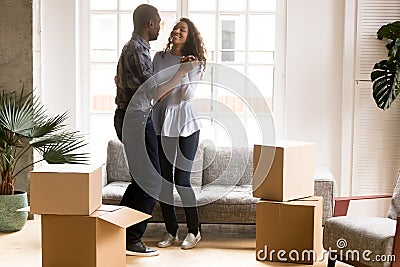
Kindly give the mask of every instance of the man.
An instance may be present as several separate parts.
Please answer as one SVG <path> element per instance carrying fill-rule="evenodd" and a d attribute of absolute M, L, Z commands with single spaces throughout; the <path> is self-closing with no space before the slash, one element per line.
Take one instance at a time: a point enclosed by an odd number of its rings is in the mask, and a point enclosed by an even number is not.
<path fill-rule="evenodd" d="M 151 119 L 152 102 L 161 98 L 173 90 L 183 77 L 196 66 L 197 61 L 192 55 L 182 58 L 180 67 L 171 79 L 161 84 L 157 84 L 157 78 L 153 78 L 153 69 L 149 51 L 150 47 L 149 41 L 157 39 L 160 28 L 160 16 L 156 8 L 146 4 L 137 7 L 133 13 L 134 29 L 131 40 L 124 46 L 118 63 L 115 81 L 117 86 L 117 95 L 115 101 L 117 105 L 114 118 L 114 125 L 119 139 L 123 142 L 132 179 L 121 200 L 120 205 L 129 207 L 151 215 L 161 189 L 161 181 L 158 151 L 158 143 Z M 159 254 L 158 250 L 145 246 L 141 239 L 147 226 L 147 220 L 127 228 L 126 233 L 126 255 L 149 256 L 154 256 Z"/>
<path fill-rule="evenodd" d="M 122 142 L 122 133 L 125 114 L 131 99 L 134 94 L 143 83 L 153 75 L 153 70 L 151 58 L 149 41 L 156 40 L 159 34 L 161 19 L 157 9 L 150 5 L 143 4 L 137 7 L 133 13 L 134 30 L 131 39 L 124 47 L 120 56 L 117 68 L 117 75 L 115 79 L 117 87 L 117 95 L 115 101 L 117 107 L 114 118 L 114 126 L 118 137 Z M 130 227 L 126 229 L 126 249 L 127 255 L 154 256 L 159 254 L 158 250 L 153 249 L 145 246 L 141 239 L 147 226 L 147 220 Z M 146 213 L 151 214 L 155 204 L 156 200 L 143 191 L 133 179 L 132 182 L 128 187 L 121 201 L 120 205 L 127 206 Z M 155 140 L 155 146 L 152 146 L 152 140 L 149 140 L 149 144 L 146 144 L 148 155 L 156 170 L 159 170 L 157 140 Z"/>
<path fill-rule="evenodd" d="M 122 129 L 123 121 L 127 107 L 133 95 L 140 86 L 149 78 L 153 75 L 153 70 L 151 58 L 149 50 L 150 50 L 149 42 L 157 39 L 159 34 L 161 18 L 156 8 L 150 5 L 143 4 L 137 7 L 133 14 L 134 31 L 131 39 L 124 47 L 120 56 L 117 68 L 116 85 L 117 83 L 117 95 L 115 101 L 117 107 L 114 118 L 114 124 L 118 137 L 122 142 Z"/>

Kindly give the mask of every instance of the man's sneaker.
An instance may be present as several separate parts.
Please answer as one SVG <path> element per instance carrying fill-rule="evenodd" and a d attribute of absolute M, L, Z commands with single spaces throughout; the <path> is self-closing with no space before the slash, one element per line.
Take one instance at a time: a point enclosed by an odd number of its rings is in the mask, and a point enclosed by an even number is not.
<path fill-rule="evenodd" d="M 135 243 L 129 244 L 126 245 L 126 255 L 135 256 L 155 256 L 159 255 L 159 251 L 157 250 L 146 246 L 143 242 L 140 241 Z"/>
<path fill-rule="evenodd" d="M 164 236 L 163 239 L 158 242 L 157 246 L 161 248 L 165 248 L 170 246 L 177 241 L 178 241 L 178 234 L 175 235 L 177 236 L 174 236 L 167 232 Z"/>
<path fill-rule="evenodd" d="M 188 233 L 183 242 L 181 246 L 182 249 L 190 249 L 196 246 L 197 244 L 201 239 L 201 236 L 199 231 L 197 235 L 198 236 L 194 236 L 194 234 L 190 233 Z"/>

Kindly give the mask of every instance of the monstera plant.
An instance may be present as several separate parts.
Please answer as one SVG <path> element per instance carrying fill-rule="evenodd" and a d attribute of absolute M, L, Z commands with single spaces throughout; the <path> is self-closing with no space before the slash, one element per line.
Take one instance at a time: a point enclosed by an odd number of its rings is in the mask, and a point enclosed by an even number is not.
<path fill-rule="evenodd" d="M 46 115 L 45 107 L 40 103 L 39 99 L 31 94 L 24 95 L 23 90 L 19 93 L 15 92 L 7 92 L 3 90 L 0 94 L 0 164 L 1 179 L 0 195 L 10 195 L 14 194 L 14 186 L 16 177 L 25 169 L 40 161 L 57 164 L 70 163 L 83 163 L 87 161 L 88 157 L 86 153 L 73 153 L 78 149 L 86 145 L 81 135 L 74 131 L 67 130 L 65 121 L 68 117 L 67 113 L 54 116 L 50 116 Z M 33 163 L 18 164 L 24 154 L 34 148 L 42 158 Z"/>
<path fill-rule="evenodd" d="M 378 107 L 384 110 L 389 108 L 398 95 L 400 87 L 399 81 L 400 69 L 400 21 L 396 21 L 385 25 L 380 28 L 377 33 L 377 38 L 380 40 L 386 39 L 387 41 L 386 47 L 388 51 L 388 58 L 376 63 L 371 74 L 371 80 L 373 83 L 373 97 Z"/>

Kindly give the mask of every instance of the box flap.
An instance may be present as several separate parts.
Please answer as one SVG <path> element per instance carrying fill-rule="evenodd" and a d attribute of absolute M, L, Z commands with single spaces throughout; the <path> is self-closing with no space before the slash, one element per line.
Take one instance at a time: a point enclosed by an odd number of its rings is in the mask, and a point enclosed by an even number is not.
<path fill-rule="evenodd" d="M 44 164 L 39 167 L 37 167 L 33 170 L 30 172 L 37 173 L 91 173 L 99 168 L 102 168 L 100 164 L 96 165 L 72 164 Z"/>
<path fill-rule="evenodd" d="M 99 217 L 104 214 L 115 211 L 116 210 L 123 208 L 123 206 L 109 205 L 101 205 L 100 207 L 91 214 L 88 216 L 93 217 Z"/>
<path fill-rule="evenodd" d="M 321 201 L 322 201 L 323 198 L 319 196 L 309 196 L 311 197 L 306 197 L 298 199 L 287 201 L 281 201 L 269 200 L 261 199 L 257 202 L 261 203 L 265 203 L 283 205 L 315 205 L 316 202 Z"/>
<path fill-rule="evenodd" d="M 98 216 L 98 218 L 124 228 L 126 228 L 130 226 L 145 220 L 151 218 L 151 215 L 146 214 L 142 212 L 126 207 L 120 207 L 120 208 L 113 211 L 107 212 Z"/>
<path fill-rule="evenodd" d="M 99 211 L 106 211 L 111 212 L 122 208 L 125 206 L 111 205 L 107 205 L 103 204 L 96 210 Z"/>
<path fill-rule="evenodd" d="M 289 205 L 294 205 L 311 206 L 315 206 L 318 202 L 319 201 L 323 202 L 322 201 L 323 198 L 318 196 L 310 196 L 312 197 L 308 197 L 299 199 L 286 202 Z"/>

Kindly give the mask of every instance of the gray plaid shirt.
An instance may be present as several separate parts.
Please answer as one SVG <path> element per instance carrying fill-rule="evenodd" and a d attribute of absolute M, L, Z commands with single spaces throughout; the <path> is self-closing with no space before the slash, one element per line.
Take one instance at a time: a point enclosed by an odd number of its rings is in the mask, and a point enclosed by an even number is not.
<path fill-rule="evenodd" d="M 125 44 L 119 59 L 117 69 L 117 94 L 115 100 L 116 105 L 120 109 L 126 110 L 129 103 L 133 95 L 142 84 L 153 75 L 153 67 L 150 54 L 150 44 L 140 36 L 135 33 L 134 32 L 129 42 Z M 143 101 L 148 102 L 148 99 L 143 99 Z"/>

